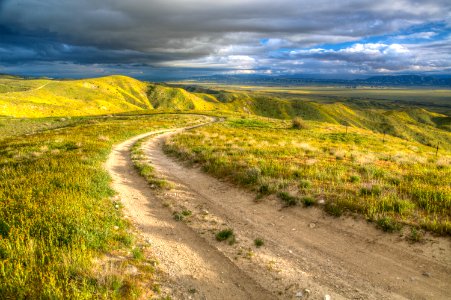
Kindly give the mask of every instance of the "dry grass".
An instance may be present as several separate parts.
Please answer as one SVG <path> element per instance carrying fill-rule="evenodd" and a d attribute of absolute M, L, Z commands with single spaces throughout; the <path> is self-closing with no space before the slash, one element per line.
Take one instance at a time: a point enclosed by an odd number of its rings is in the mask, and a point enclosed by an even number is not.
<path fill-rule="evenodd" d="M 244 120 L 231 118 L 226 122 L 184 133 L 174 137 L 166 143 L 165 149 L 167 153 L 201 164 L 206 171 L 221 178 L 225 177 L 237 183 L 253 188 L 261 194 L 275 193 L 289 205 L 301 204 L 303 198 L 308 197 L 308 203 L 313 205 L 319 199 L 325 199 L 332 214 L 340 215 L 345 211 L 359 213 L 369 220 L 376 221 L 385 218 L 389 218 L 398 224 L 409 224 L 443 235 L 451 235 L 451 168 L 449 164 L 451 153 L 443 150 L 437 158 L 433 148 L 390 136 L 385 136 L 385 143 L 383 135 L 352 127 L 347 129 L 343 126 L 324 123 L 309 122 L 310 129 L 299 131 L 290 129 L 291 123 L 284 121 L 253 119 Z"/>

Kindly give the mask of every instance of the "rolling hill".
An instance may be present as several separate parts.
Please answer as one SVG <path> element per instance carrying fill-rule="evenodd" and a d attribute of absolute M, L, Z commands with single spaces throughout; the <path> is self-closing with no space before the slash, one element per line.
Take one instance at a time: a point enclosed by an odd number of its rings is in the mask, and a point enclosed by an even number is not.
<path fill-rule="evenodd" d="M 281 119 L 290 119 L 294 117 L 300 117 L 306 120 L 316 121 L 361 128 L 388 134 L 408 140 L 416 141 L 429 146 L 435 146 L 440 143 L 442 148 L 451 149 L 451 118 L 447 114 L 429 111 L 423 107 L 400 105 L 393 101 L 389 103 L 376 99 L 372 99 L 370 93 L 366 98 L 359 101 L 345 98 L 332 98 L 327 101 L 321 101 L 307 94 L 294 94 L 274 93 L 270 91 L 227 90 L 194 86 L 171 85 L 147 83 L 128 77 L 118 75 L 92 79 L 72 80 L 26 79 L 8 76 L 0 76 L 0 115 L 14 117 L 78 116 L 91 115 L 100 115 L 138 111 L 158 110 L 189 111 L 210 111 L 245 114 Z"/>
<path fill-rule="evenodd" d="M 96 115 L 153 108 L 146 95 L 147 84 L 125 76 L 110 76 L 102 78 L 77 80 L 58 80 L 38 79 L 26 80 L 18 78 L 0 78 L 0 115 L 19 117 L 69 116 Z"/>

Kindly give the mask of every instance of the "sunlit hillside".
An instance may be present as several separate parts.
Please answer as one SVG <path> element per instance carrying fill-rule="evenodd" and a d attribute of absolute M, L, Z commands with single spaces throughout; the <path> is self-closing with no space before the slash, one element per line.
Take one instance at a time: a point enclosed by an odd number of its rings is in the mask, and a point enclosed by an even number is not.
<path fill-rule="evenodd" d="M 65 116 L 95 115 L 153 108 L 146 95 L 147 84 L 125 76 L 111 76 L 101 78 L 77 80 L 25 80 L 14 78 L 0 78 L 0 115 L 19 117 Z"/>
<path fill-rule="evenodd" d="M 371 94 L 363 96 L 361 101 L 344 97 L 325 100 L 316 96 L 311 97 L 307 94 L 284 93 L 268 88 L 262 91 L 216 88 L 205 88 L 193 86 L 177 86 L 146 83 L 126 76 L 110 76 L 94 79 L 70 80 L 58 80 L 40 79 L 28 80 L 12 77 L 0 77 L 0 115 L 18 117 L 101 115 L 146 110 L 162 110 L 203 112 L 210 111 L 260 116 L 279 119 L 291 119 L 298 116 L 303 119 L 360 128 L 391 135 L 407 140 L 416 141 L 429 146 L 451 149 L 450 117 L 446 114 L 447 110 L 437 111 L 429 111 L 427 107 L 407 106 L 395 103 L 397 98 L 389 103 L 385 100 L 371 98 Z M 438 96 L 443 97 L 442 93 Z"/>

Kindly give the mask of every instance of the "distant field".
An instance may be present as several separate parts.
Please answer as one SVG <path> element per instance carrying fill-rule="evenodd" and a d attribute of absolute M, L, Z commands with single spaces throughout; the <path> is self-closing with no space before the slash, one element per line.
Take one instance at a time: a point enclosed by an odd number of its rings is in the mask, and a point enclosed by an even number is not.
<path fill-rule="evenodd" d="M 316 122 L 305 122 L 307 129 L 291 129 L 291 122 L 253 118 L 231 118 L 225 123 L 197 129 L 174 137 L 164 146 L 167 152 L 183 159 L 200 164 L 205 171 L 221 178 L 228 178 L 236 183 L 251 187 L 260 193 L 262 197 L 271 194 L 276 194 L 288 205 L 316 205 L 320 201 L 325 201 L 325 208 L 330 214 L 338 216 L 347 211 L 361 214 L 386 231 L 398 229 L 403 223 L 444 235 L 451 235 L 451 151 L 441 150 L 437 156 L 434 149 L 417 143 L 373 133 L 366 130 Z"/>
<path fill-rule="evenodd" d="M 369 102 L 373 102 L 374 100 L 401 105 L 418 105 L 435 111 L 447 113 L 451 112 L 451 89 L 438 89 L 420 88 L 416 89 L 412 88 L 408 89 L 398 88 L 362 88 L 326 87 L 286 87 L 250 86 L 228 85 L 222 85 L 213 83 L 182 82 L 178 84 L 189 85 L 198 84 L 205 87 L 217 90 L 240 91 L 258 92 L 264 94 L 290 98 L 297 98 L 299 97 L 304 99 L 329 103 L 337 101 L 349 101 L 358 103 L 358 101 Z"/>

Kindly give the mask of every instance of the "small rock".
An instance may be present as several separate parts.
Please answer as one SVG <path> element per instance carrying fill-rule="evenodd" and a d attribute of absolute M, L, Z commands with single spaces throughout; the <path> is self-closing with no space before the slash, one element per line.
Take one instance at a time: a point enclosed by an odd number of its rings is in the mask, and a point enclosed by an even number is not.
<path fill-rule="evenodd" d="M 302 298 L 304 295 L 302 291 L 298 291 L 295 295 L 296 298 Z"/>
<path fill-rule="evenodd" d="M 324 205 L 325 204 L 325 200 L 323 199 L 319 199 L 317 203 L 320 205 Z"/>
<path fill-rule="evenodd" d="M 331 300 L 331 296 L 327 294 L 324 296 L 324 300 Z"/>
<path fill-rule="evenodd" d="M 288 251 L 291 255 L 293 252 L 292 250 L 288 250 Z"/>
<path fill-rule="evenodd" d="M 423 272 L 422 275 L 426 277 L 430 277 L 432 275 L 428 272 Z"/>
<path fill-rule="evenodd" d="M 208 215 L 209 213 L 209 211 L 207 210 L 203 210 L 200 212 L 204 215 Z"/>
<path fill-rule="evenodd" d="M 310 222 L 309 227 L 313 229 L 314 227 L 315 229 L 316 225 L 315 223 L 311 223 Z"/>

